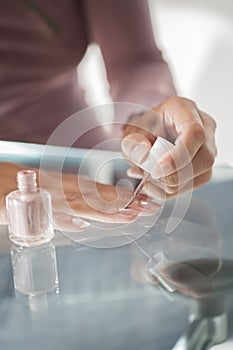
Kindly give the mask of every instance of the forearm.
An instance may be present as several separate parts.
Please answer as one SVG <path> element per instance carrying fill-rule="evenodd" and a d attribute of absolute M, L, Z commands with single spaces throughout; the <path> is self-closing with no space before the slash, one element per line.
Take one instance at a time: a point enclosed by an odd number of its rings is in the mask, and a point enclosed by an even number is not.
<path fill-rule="evenodd" d="M 151 23 L 148 5 L 146 0 L 101 0 L 97 2 L 93 0 L 86 0 L 83 4 L 85 10 L 86 28 L 90 42 L 96 42 L 100 47 L 103 55 L 110 87 L 110 93 L 114 101 L 138 104 L 147 107 L 151 108 L 176 94 L 169 68 L 155 42 Z M 118 122 L 126 122 L 128 116 L 121 113 L 114 119 Z M 134 109 L 128 112 L 133 113 Z"/>
<path fill-rule="evenodd" d="M 116 71 L 114 79 L 111 80 L 111 88 L 110 92 L 114 101 L 138 104 L 144 107 L 151 108 L 159 104 L 169 98 L 176 95 L 175 89 L 169 69 L 165 61 L 156 62 L 152 60 L 148 62 L 145 58 L 145 61 L 123 66 Z"/>

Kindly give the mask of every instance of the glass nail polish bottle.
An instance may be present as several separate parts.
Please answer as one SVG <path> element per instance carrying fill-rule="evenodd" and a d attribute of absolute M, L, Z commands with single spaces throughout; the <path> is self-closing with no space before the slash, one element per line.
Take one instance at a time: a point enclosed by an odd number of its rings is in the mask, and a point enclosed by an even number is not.
<path fill-rule="evenodd" d="M 51 241 L 40 246 L 28 248 L 29 247 L 21 247 L 17 245 L 12 245 L 11 250 L 11 257 L 13 272 L 16 297 L 19 301 L 27 305 L 31 312 L 43 311 L 47 309 L 50 303 L 54 302 L 55 298 L 59 293 L 59 288 L 58 273 L 55 248 Z"/>
<path fill-rule="evenodd" d="M 39 245 L 50 241 L 54 235 L 54 231 L 52 223 L 52 212 L 51 195 L 46 191 L 37 188 L 36 177 L 36 172 L 31 170 L 17 172 L 17 178 L 18 190 L 11 192 L 6 198 L 6 205 L 8 218 L 9 222 L 8 227 L 10 240 L 19 245 L 29 247 Z"/>

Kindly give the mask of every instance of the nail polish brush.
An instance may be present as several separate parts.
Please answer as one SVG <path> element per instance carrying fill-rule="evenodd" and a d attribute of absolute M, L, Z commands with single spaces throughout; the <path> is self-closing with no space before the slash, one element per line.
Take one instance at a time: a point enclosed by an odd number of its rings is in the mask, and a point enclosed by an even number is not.
<path fill-rule="evenodd" d="M 134 192 L 132 197 L 125 206 L 125 209 L 129 207 L 139 194 L 143 188 L 145 184 L 149 179 L 151 176 L 152 171 L 156 163 L 164 154 L 170 151 L 171 151 L 174 146 L 172 143 L 161 137 L 158 137 L 154 143 L 146 160 L 141 164 L 139 166 L 144 172 L 144 177 L 136 188 Z"/>

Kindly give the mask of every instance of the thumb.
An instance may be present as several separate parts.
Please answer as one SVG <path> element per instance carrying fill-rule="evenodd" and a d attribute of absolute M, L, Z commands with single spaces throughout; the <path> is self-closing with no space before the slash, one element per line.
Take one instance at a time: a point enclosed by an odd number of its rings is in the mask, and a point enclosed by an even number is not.
<path fill-rule="evenodd" d="M 123 139 L 121 143 L 121 148 L 122 152 L 127 159 L 133 162 L 137 165 L 139 165 L 145 161 L 145 160 L 148 156 L 151 148 L 151 144 L 149 140 L 143 135 L 138 133 L 133 133 L 135 134 L 130 134 L 128 135 L 124 138 Z"/>

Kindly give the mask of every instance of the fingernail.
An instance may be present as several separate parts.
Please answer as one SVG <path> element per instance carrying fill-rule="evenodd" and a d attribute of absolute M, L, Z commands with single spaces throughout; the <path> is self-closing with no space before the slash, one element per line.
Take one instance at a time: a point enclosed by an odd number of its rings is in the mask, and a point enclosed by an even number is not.
<path fill-rule="evenodd" d="M 147 148 L 146 146 L 142 144 L 139 144 L 137 145 L 132 149 L 131 154 L 131 159 L 137 164 L 141 164 L 141 162 L 142 162 L 144 158 L 147 153 Z"/>
<path fill-rule="evenodd" d="M 130 167 L 127 171 L 127 176 L 132 177 L 136 179 L 142 179 L 143 176 L 141 172 L 134 170 L 133 171 Z"/>
<path fill-rule="evenodd" d="M 164 177 L 172 173 L 173 172 L 173 168 L 171 164 L 167 162 L 165 163 L 161 163 L 157 162 L 157 163 L 153 169 L 151 175 L 153 179 Z"/>
<path fill-rule="evenodd" d="M 159 203 L 155 203 L 151 201 L 141 200 L 140 202 L 140 206 L 144 208 L 149 210 L 154 211 L 159 210 L 157 209 L 161 208 L 161 205 Z"/>
<path fill-rule="evenodd" d="M 119 213 L 125 216 L 134 216 L 138 215 L 139 211 L 131 208 L 125 208 L 127 209 L 122 209 L 118 212 L 121 212 Z"/>
<path fill-rule="evenodd" d="M 86 228 L 90 226 L 90 223 L 81 219 L 77 217 L 78 218 L 72 218 L 72 223 L 76 226 L 80 228 Z"/>
<path fill-rule="evenodd" d="M 129 140 L 123 140 L 121 146 L 122 150 L 126 157 L 127 157 L 132 160 L 138 164 L 142 161 L 145 156 L 147 152 L 147 147 L 142 143 L 136 143 L 135 141 Z"/>

